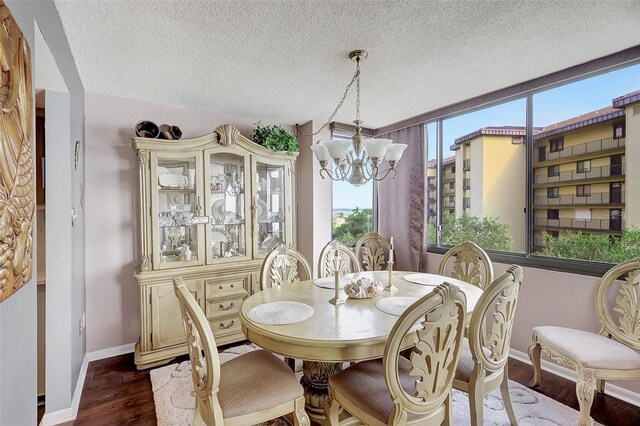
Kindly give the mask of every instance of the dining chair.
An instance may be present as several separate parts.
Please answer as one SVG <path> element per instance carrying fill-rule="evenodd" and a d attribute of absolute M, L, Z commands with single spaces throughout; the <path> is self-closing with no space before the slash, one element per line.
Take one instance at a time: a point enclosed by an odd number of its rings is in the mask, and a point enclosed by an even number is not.
<path fill-rule="evenodd" d="M 492 263 L 485 251 L 473 242 L 467 241 L 456 246 L 448 250 L 440 262 L 438 274 L 452 277 L 472 284 L 484 289 L 493 282 L 494 276 L 494 272 Z"/>
<path fill-rule="evenodd" d="M 302 254 L 294 249 L 281 244 L 270 252 L 264 260 L 261 268 L 260 277 L 260 289 L 263 290 L 274 286 L 285 285 L 294 282 L 300 281 L 300 273 L 303 272 L 303 279 L 308 280 L 312 279 L 311 267 L 308 262 Z"/>
<path fill-rule="evenodd" d="M 453 388 L 469 393 L 471 426 L 483 426 L 484 395 L 500 386 L 504 406 L 512 425 L 517 425 L 517 421 L 510 398 L 508 380 L 508 361 L 513 322 L 524 271 L 520 266 L 511 265 L 508 270 L 494 281 L 486 288 L 476 304 L 472 313 L 467 338 L 463 339 L 461 354 L 453 384 Z"/>
<path fill-rule="evenodd" d="M 596 310 L 601 326 L 599 333 L 554 326 L 539 326 L 533 328 L 533 342 L 528 351 L 534 370 L 534 376 L 530 384 L 534 388 L 541 384 L 541 374 L 540 355 L 542 350 L 554 361 L 577 371 L 576 391 L 580 409 L 579 426 L 591 425 L 590 413 L 595 391 L 604 393 L 606 380 L 640 380 L 640 307 L 640 257 L 612 267 L 599 281 L 595 299 Z"/>
<path fill-rule="evenodd" d="M 342 408 L 367 425 L 430 425 L 451 424 L 453 420 L 451 388 L 457 365 L 463 337 L 466 307 L 466 297 L 455 285 L 444 283 L 409 307 L 400 317 L 392 328 L 385 347 L 383 359 L 359 362 L 329 378 L 330 404 L 327 408 L 327 416 L 332 426 L 339 425 L 339 414 Z M 409 359 L 400 356 L 400 351 L 406 347 L 409 338 L 415 347 Z M 419 325 L 417 333 L 413 332 L 418 321 Z"/>
<path fill-rule="evenodd" d="M 214 337 L 204 313 L 179 276 L 173 279 L 175 293 L 179 301 L 186 336 L 196 402 L 193 425 L 220 425 L 251 425 L 271 420 L 293 412 L 294 425 L 310 425 L 310 420 L 305 411 L 305 401 L 302 387 L 298 382 L 294 374 L 283 362 L 270 352 L 263 350 L 257 350 L 239 356 L 222 364 L 220 362 Z"/>
<path fill-rule="evenodd" d="M 359 262 L 354 253 L 346 246 L 344 244 L 338 243 L 338 250 L 340 257 L 338 268 L 339 275 L 342 275 L 355 272 L 360 272 L 361 270 Z M 334 250 L 333 248 L 335 240 L 326 244 L 321 251 L 318 262 L 318 272 L 319 278 L 329 277 L 334 275 Z"/>
<path fill-rule="evenodd" d="M 378 233 L 372 232 L 360 238 L 357 242 L 355 248 L 355 253 L 361 268 L 365 271 L 376 271 L 385 270 L 387 266 L 388 255 L 390 247 L 390 241 Z"/>

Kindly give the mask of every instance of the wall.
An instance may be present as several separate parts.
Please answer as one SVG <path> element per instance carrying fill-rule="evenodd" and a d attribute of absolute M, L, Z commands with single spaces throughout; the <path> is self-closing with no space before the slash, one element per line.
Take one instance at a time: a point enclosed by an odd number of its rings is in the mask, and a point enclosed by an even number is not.
<path fill-rule="evenodd" d="M 237 127 L 243 135 L 251 137 L 256 120 L 201 111 L 185 109 L 93 94 L 86 94 L 86 161 L 87 171 L 86 175 L 87 265 L 87 352 L 138 342 L 139 334 L 139 293 L 133 274 L 139 263 L 138 254 L 138 167 L 137 158 L 131 146 L 135 123 L 144 119 L 153 121 L 159 125 L 165 123 L 179 126 L 183 132 L 183 138 L 195 137 L 212 132 L 219 125 L 228 123 Z"/>
<path fill-rule="evenodd" d="M 579 329 L 598 333 L 600 328 L 595 309 L 595 293 L 599 278 L 567 273 L 530 268 L 524 268 L 524 278 L 519 298 L 511 344 L 512 348 L 525 353 L 531 342 L 532 328 L 541 325 L 552 325 Z M 427 268 L 429 273 L 437 273 L 439 262 L 443 256 L 429 253 L 427 261 Z M 632 381 L 610 382 L 613 384 L 640 394 L 640 381 Z M 509 265 L 494 263 L 495 275 L 498 276 L 506 271 Z"/>
<path fill-rule="evenodd" d="M 36 423 L 36 309 L 37 302 L 36 273 L 33 279 L 12 297 L 0 305 L 0 358 L 3 362 L 0 366 L 0 425 L 24 425 Z M 50 48 L 71 95 L 71 136 L 73 140 L 84 141 L 84 91 L 63 29 L 53 2 L 47 1 L 8 1 L 6 3 L 24 34 L 31 48 L 33 71 L 38 65 L 35 59 L 35 51 L 34 22 L 37 22 Z M 71 296 L 60 309 L 66 310 L 74 321 L 79 320 L 84 309 L 84 247 L 83 218 L 79 217 L 79 226 L 73 234 L 73 278 Z M 73 384 L 77 379 L 84 354 L 84 336 L 79 336 L 77 330 L 72 338 L 72 357 L 70 370 L 62 370 L 59 374 L 70 374 Z M 70 330 L 58 330 L 59 333 L 66 333 Z"/>

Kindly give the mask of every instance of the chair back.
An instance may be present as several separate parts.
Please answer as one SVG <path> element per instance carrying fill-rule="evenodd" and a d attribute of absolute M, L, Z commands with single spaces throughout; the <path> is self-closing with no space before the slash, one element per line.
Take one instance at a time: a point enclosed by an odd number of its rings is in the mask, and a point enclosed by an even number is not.
<path fill-rule="evenodd" d="M 337 266 L 338 274 L 342 275 L 354 272 L 360 272 L 361 270 L 358 260 L 353 252 L 346 246 L 338 242 L 338 250 L 340 257 L 339 262 Z M 336 268 L 334 260 L 334 251 L 333 247 L 334 241 L 332 241 L 325 245 L 320 254 L 318 262 L 318 272 L 319 278 L 333 276 Z"/>
<path fill-rule="evenodd" d="M 360 267 L 365 271 L 379 271 L 387 269 L 387 262 L 390 246 L 390 242 L 384 237 L 379 234 L 374 232 L 366 235 L 359 239 L 355 247 L 355 253 L 358 259 Z"/>
<path fill-rule="evenodd" d="M 439 274 L 452 277 L 472 284 L 484 289 L 493 281 L 494 273 L 492 264 L 486 252 L 475 243 L 467 241 L 452 248 L 446 252 L 439 266 Z"/>
<path fill-rule="evenodd" d="M 444 283 L 435 288 L 432 292 L 417 301 L 406 310 L 392 328 L 385 348 L 383 362 L 386 382 L 395 406 L 389 424 L 405 424 L 407 420 L 407 412 L 423 415 L 434 413 L 442 407 L 445 400 L 450 394 L 459 358 L 465 323 L 466 297 L 455 285 Z M 398 371 L 398 363 L 401 351 L 412 342 L 407 339 L 412 339 L 414 346 L 410 359 L 412 367 L 408 375 L 416 377 L 415 390 L 412 395 L 402 385 Z M 417 322 L 420 322 L 417 333 L 409 333 L 415 329 Z"/>
<path fill-rule="evenodd" d="M 198 408 L 205 424 L 222 424 L 223 418 L 222 411 L 217 398 L 220 380 L 220 363 L 215 340 L 205 314 L 180 277 L 176 277 L 173 281 L 175 293 L 178 299 L 187 340 L 188 353 L 190 358 L 193 384 Z"/>
<path fill-rule="evenodd" d="M 472 356 L 476 364 L 480 364 L 489 373 L 500 371 L 508 360 L 512 330 L 519 293 L 523 277 L 523 271 L 521 267 L 516 265 L 511 265 L 508 270 L 489 285 L 484 291 L 475 306 L 470 323 L 468 332 L 469 344 Z"/>
<path fill-rule="evenodd" d="M 640 350 L 640 257 L 632 260 L 619 264 L 610 269 L 601 279 L 596 294 L 596 308 L 602 327 L 600 334 L 607 335 L 636 350 Z"/>
<path fill-rule="evenodd" d="M 260 289 L 263 290 L 270 287 L 284 285 L 299 281 L 301 280 L 300 276 L 302 271 L 304 281 L 312 279 L 311 269 L 309 263 L 302 254 L 294 249 L 281 244 L 269 253 L 263 262 L 260 274 L 261 279 L 260 284 Z"/>

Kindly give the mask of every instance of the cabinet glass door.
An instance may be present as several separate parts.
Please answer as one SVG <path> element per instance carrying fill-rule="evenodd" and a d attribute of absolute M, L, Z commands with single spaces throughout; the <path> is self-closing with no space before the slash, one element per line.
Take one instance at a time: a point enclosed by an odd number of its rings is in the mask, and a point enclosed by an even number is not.
<path fill-rule="evenodd" d="M 218 150 L 209 152 L 205 157 L 205 173 L 207 177 L 208 191 L 207 204 L 210 217 L 210 224 L 207 239 L 207 263 L 213 263 L 246 259 L 248 233 L 246 219 L 246 214 L 248 202 L 247 185 L 247 174 L 248 156 Z"/>
<path fill-rule="evenodd" d="M 285 184 L 285 167 L 281 165 L 264 164 L 258 161 L 255 164 L 255 184 L 256 196 L 254 202 L 254 214 L 256 226 L 256 247 L 258 254 L 264 256 L 280 244 L 288 242 L 286 233 L 285 220 L 285 196 L 288 189 Z"/>
<path fill-rule="evenodd" d="M 162 269 L 203 264 L 201 241 L 199 226 L 193 223 L 194 216 L 200 215 L 200 190 L 201 170 L 196 156 L 192 154 L 161 154 L 154 155 L 152 166 L 152 188 L 157 188 L 152 194 L 152 217 L 155 231 L 153 236 L 155 269 Z"/>

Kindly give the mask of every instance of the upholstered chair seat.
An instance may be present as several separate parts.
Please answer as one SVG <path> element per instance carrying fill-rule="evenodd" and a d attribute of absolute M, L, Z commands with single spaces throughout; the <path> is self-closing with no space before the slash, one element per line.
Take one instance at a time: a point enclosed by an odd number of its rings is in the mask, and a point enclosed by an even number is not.
<path fill-rule="evenodd" d="M 461 346 L 466 312 L 466 297 L 458 288 L 451 284 L 446 283 L 439 286 L 431 293 L 418 300 L 405 311 L 396 322 L 390 333 L 386 344 L 383 358 L 357 363 L 329 378 L 330 404 L 325 410 L 331 426 L 339 426 L 339 414 L 343 409 L 363 423 L 370 426 L 409 425 L 421 426 L 451 424 L 453 416 L 452 411 L 451 386 L 454 378 Z M 399 355 L 406 346 L 409 340 L 413 342 L 409 359 Z M 421 324 L 416 331 L 416 323 Z"/>
<path fill-rule="evenodd" d="M 269 352 L 264 350 L 256 350 L 237 357 L 220 365 L 220 385 L 218 397 L 224 418 L 230 418 L 267 410 L 295 399 L 301 395 L 303 391 L 302 387 L 285 363 Z"/>
<path fill-rule="evenodd" d="M 470 348 L 468 339 L 464 338 L 462 342 L 460 357 L 458 364 L 458 368 L 456 372 L 455 379 L 461 381 L 468 382 L 475 366 L 475 364 Z M 490 358 L 491 352 L 489 349 L 483 347 L 482 349 L 486 356 Z M 494 374 L 500 374 L 498 373 L 491 373 Z"/>
<path fill-rule="evenodd" d="M 361 410 L 366 411 L 376 420 L 376 424 L 386 425 L 394 409 L 394 405 L 386 383 L 382 359 L 378 359 L 354 364 L 348 370 L 344 370 L 330 378 L 330 386 L 345 397 L 347 403 Z M 410 361 L 400 356 L 398 366 L 398 376 L 403 389 L 410 394 L 414 394 L 415 378 L 408 375 L 412 367 Z M 409 413 L 408 417 L 409 421 L 417 419 L 417 415 Z"/>
<path fill-rule="evenodd" d="M 635 370 L 640 369 L 640 353 L 621 343 L 601 335 L 574 329 L 550 326 L 542 326 L 532 329 L 540 343 L 552 347 L 563 356 L 575 361 L 585 367 L 597 369 Z"/>

